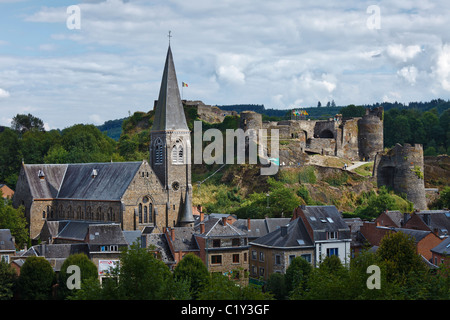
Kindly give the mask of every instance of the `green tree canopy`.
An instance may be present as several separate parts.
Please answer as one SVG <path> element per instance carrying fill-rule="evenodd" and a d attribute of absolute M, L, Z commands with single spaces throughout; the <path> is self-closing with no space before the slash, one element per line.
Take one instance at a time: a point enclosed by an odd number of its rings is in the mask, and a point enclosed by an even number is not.
<path fill-rule="evenodd" d="M 198 294 L 201 289 L 207 282 L 209 278 L 209 273 L 205 265 L 201 259 L 193 253 L 189 253 L 183 257 L 183 258 L 174 269 L 174 276 L 176 280 L 182 280 L 186 281 L 190 284 L 190 288 L 193 298 L 196 298 Z"/>
<path fill-rule="evenodd" d="M 21 299 L 30 300 L 46 300 L 51 298 L 52 285 L 55 283 L 55 274 L 49 262 L 45 258 L 32 256 L 27 258 L 21 269 L 20 275 L 18 281 L 18 286 Z"/>

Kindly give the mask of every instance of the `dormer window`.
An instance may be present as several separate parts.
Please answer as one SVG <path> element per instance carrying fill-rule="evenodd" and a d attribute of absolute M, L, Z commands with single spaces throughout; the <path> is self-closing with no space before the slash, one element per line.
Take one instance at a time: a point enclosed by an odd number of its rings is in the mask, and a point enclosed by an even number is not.
<path fill-rule="evenodd" d="M 328 240 L 337 239 L 338 237 L 338 232 L 327 232 L 327 238 Z"/>
<path fill-rule="evenodd" d="M 91 174 L 92 178 L 95 178 L 98 174 L 98 173 L 97 169 L 93 169 Z"/>
<path fill-rule="evenodd" d="M 39 169 L 38 174 L 39 179 L 43 180 L 45 177 L 45 175 L 43 171 L 41 169 L 40 171 Z"/>

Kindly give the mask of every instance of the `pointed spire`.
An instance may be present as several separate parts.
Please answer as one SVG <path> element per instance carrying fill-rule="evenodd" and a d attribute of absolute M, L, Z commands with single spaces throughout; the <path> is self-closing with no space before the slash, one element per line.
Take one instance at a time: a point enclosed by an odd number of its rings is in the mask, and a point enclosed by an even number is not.
<path fill-rule="evenodd" d="M 189 188 L 186 188 L 185 201 L 184 201 L 180 219 L 179 221 L 180 225 L 184 226 L 189 224 L 193 224 L 195 221 L 192 210 L 192 204 L 189 193 Z"/>
<path fill-rule="evenodd" d="M 181 130 L 189 131 L 187 124 L 181 99 L 171 49 L 169 45 L 162 78 L 159 96 L 155 111 L 155 116 L 152 128 L 152 131 Z"/>

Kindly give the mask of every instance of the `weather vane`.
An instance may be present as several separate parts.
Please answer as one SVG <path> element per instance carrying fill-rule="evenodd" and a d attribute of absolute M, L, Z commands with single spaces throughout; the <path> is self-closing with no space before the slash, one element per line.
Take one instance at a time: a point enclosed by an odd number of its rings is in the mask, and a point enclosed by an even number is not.
<path fill-rule="evenodd" d="M 169 47 L 170 45 L 170 40 L 172 36 L 171 35 L 171 31 L 169 30 L 168 34 L 169 42 Z"/>

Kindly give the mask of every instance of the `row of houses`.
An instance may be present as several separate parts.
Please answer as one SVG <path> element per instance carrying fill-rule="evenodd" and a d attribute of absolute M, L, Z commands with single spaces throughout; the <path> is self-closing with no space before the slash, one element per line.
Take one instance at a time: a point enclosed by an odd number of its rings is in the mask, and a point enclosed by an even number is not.
<path fill-rule="evenodd" d="M 386 211 L 373 221 L 363 221 L 359 219 L 343 219 L 339 211 L 333 206 L 300 206 L 295 209 L 291 218 L 239 219 L 232 215 L 218 214 L 204 214 L 200 208 L 194 208 L 195 224 L 191 227 L 168 227 L 160 230 L 156 227 L 146 227 L 142 230 L 126 231 L 122 230 L 120 224 L 70 220 L 54 221 L 46 221 L 41 234 L 42 243 L 20 252 L 16 252 L 13 239 L 9 230 L 0 230 L 0 255 L 20 272 L 20 268 L 28 256 L 43 256 L 48 260 L 56 272 L 59 272 L 62 263 L 70 254 L 85 253 L 97 266 L 100 279 L 108 275 L 108 269 L 118 263 L 122 249 L 136 242 L 152 251 L 172 270 L 186 254 L 192 253 L 200 257 L 210 272 L 222 273 L 241 284 L 247 284 L 250 279 L 267 280 L 272 273 L 285 273 L 291 262 L 296 257 L 301 256 L 314 266 L 318 266 L 326 256 L 337 255 L 344 265 L 348 265 L 352 257 L 365 248 L 377 249 L 382 238 L 387 234 L 393 232 L 404 232 L 413 238 L 418 252 L 432 268 L 444 263 L 450 265 L 450 239 L 447 233 L 450 227 L 450 212 L 444 210 L 416 212 L 410 215 L 394 211 Z"/>

